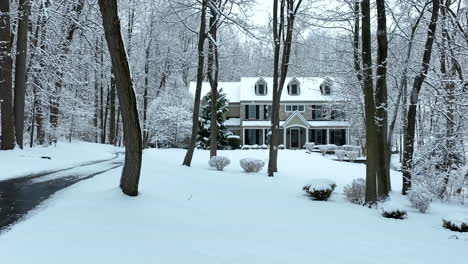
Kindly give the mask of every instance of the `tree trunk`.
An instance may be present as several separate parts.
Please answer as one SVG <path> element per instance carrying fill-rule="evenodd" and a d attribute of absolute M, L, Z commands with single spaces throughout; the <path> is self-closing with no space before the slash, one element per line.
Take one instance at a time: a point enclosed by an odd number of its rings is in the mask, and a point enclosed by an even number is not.
<path fill-rule="evenodd" d="M 12 93 L 12 59 L 11 54 L 12 48 L 12 44 L 10 26 L 10 5 L 9 1 L 0 1 L 0 75 L 0 82 L 2 86 L 0 90 L 1 121 L 1 134 L 2 138 L 1 145 L 2 150 L 14 149 L 14 127 Z"/>
<path fill-rule="evenodd" d="M 26 77 L 26 66 L 28 42 L 28 36 L 29 14 L 30 4 L 29 0 L 19 0 L 18 7 L 20 13 L 19 18 L 17 32 L 17 45 L 16 56 L 15 73 L 14 102 L 15 124 L 16 141 L 19 147 L 23 149 L 24 124 L 25 92 L 27 75 Z"/>
<path fill-rule="evenodd" d="M 204 44 L 206 37 L 205 28 L 206 30 L 206 18 L 207 0 L 202 0 L 201 15 L 201 19 L 199 32 L 198 47 L 198 58 L 197 75 L 197 79 L 195 95 L 193 112 L 192 125 L 192 129 L 190 141 L 183 163 L 186 166 L 190 166 L 195 148 L 197 138 L 199 123 L 200 104 L 202 83 L 204 76 L 203 72 L 204 62 Z"/>
<path fill-rule="evenodd" d="M 374 99 L 373 78 L 372 61 L 371 38 L 370 9 L 370 5 L 369 0 L 364 0 L 361 2 L 362 18 L 362 31 L 361 35 L 362 39 L 362 50 L 363 72 L 363 83 L 365 107 L 365 112 L 366 116 L 365 120 L 366 128 L 366 147 L 367 151 L 366 160 L 366 203 L 372 204 L 377 202 L 377 188 L 376 183 L 377 177 L 376 172 L 378 163 L 377 142 L 377 130 L 375 122 L 375 106 Z"/>
<path fill-rule="evenodd" d="M 132 82 L 128 61 L 121 33 L 121 29 L 117 9 L 117 0 L 99 0 L 98 2 L 102 16 L 105 35 L 115 75 L 117 92 L 119 98 L 119 102 L 122 107 L 122 116 L 124 132 L 125 148 L 125 162 L 121 177 L 120 186 L 123 192 L 130 196 L 137 196 L 141 165 L 142 155 L 142 144 L 140 124 L 138 116 L 137 104 Z"/>
<path fill-rule="evenodd" d="M 387 166 L 387 156 L 390 155 L 390 151 L 387 140 L 388 128 L 388 116 L 387 112 L 388 108 L 387 97 L 387 82 L 386 78 L 387 74 L 387 60 L 388 46 L 386 22 L 385 0 L 376 0 L 377 8 L 377 41 L 378 45 L 377 50 L 376 88 L 375 96 L 377 131 L 377 152 L 378 156 L 377 175 L 377 184 L 378 200 L 385 200 L 388 196 L 390 189 L 390 173 L 389 166 Z"/>
<path fill-rule="evenodd" d="M 421 68 L 413 83 L 408 110 L 407 119 L 407 124 L 405 136 L 404 150 L 404 154 L 402 167 L 403 173 L 403 181 L 402 194 L 407 194 L 411 187 L 411 172 L 413 164 L 414 141 L 415 135 L 417 107 L 419 94 L 423 83 L 426 77 L 429 67 L 429 63 L 430 63 L 435 32 L 437 27 L 437 23 L 440 4 L 439 0 L 432 0 L 432 11 L 431 18 L 428 29 L 428 33 L 425 46 Z"/>

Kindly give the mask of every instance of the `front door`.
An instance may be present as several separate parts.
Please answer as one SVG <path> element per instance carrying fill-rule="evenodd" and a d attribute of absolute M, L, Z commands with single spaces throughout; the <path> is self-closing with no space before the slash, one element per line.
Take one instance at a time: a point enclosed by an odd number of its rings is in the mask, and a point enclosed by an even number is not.
<path fill-rule="evenodd" d="M 291 134 L 290 132 L 291 139 L 290 137 L 291 148 L 299 148 L 299 130 L 297 129 L 291 129 Z"/>

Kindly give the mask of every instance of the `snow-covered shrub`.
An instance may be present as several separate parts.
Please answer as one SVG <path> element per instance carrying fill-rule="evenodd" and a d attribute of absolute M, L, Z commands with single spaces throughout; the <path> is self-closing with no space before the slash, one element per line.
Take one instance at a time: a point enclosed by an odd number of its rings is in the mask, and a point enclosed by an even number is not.
<path fill-rule="evenodd" d="M 357 178 L 359 179 L 354 179 L 351 184 L 346 185 L 343 190 L 346 199 L 352 203 L 361 205 L 365 203 L 365 193 L 366 183 L 364 179 L 362 178 Z"/>
<path fill-rule="evenodd" d="M 354 162 L 358 157 L 359 156 L 359 152 L 357 151 L 346 151 L 346 153 L 345 154 L 348 159 L 352 162 Z"/>
<path fill-rule="evenodd" d="M 461 232 L 468 232 L 468 217 L 464 216 L 456 216 L 454 217 L 447 217 L 443 219 L 443 227 L 452 231 Z"/>
<path fill-rule="evenodd" d="M 337 150 L 337 145 L 333 144 L 329 144 L 325 145 L 328 146 L 328 150 L 329 152 L 333 152 Z"/>
<path fill-rule="evenodd" d="M 322 155 L 326 155 L 328 151 L 328 146 L 326 145 L 319 145 L 317 146 Z"/>
<path fill-rule="evenodd" d="M 240 146 L 240 137 L 236 135 L 231 135 L 227 136 L 227 143 L 230 147 L 230 149 L 234 150 L 239 148 Z"/>
<path fill-rule="evenodd" d="M 387 218 L 400 219 L 404 219 L 407 217 L 407 213 L 405 210 L 389 205 L 384 205 L 382 208 L 382 216 L 386 217 Z"/>
<path fill-rule="evenodd" d="M 332 193 L 336 187 L 337 186 L 335 182 L 327 179 L 317 179 L 305 185 L 304 185 L 302 189 L 310 196 L 315 200 L 319 200 L 324 201 L 328 200 Z"/>
<path fill-rule="evenodd" d="M 251 149 L 251 145 L 244 145 L 240 148 L 243 150 L 250 150 Z"/>
<path fill-rule="evenodd" d="M 256 173 L 260 171 L 263 167 L 265 163 L 262 160 L 250 158 L 245 158 L 240 160 L 240 164 L 244 171 L 248 173 Z"/>
<path fill-rule="evenodd" d="M 277 147 L 280 149 L 285 149 L 285 145 L 283 144 L 281 144 Z"/>
<path fill-rule="evenodd" d="M 355 145 L 343 145 L 342 148 L 347 151 L 358 151 L 358 152 L 360 151 L 360 147 Z"/>
<path fill-rule="evenodd" d="M 251 149 L 259 149 L 259 145 L 255 144 L 253 145 L 251 145 Z"/>
<path fill-rule="evenodd" d="M 411 204 L 411 206 L 417 209 L 422 213 L 425 213 L 429 207 L 432 200 L 430 193 L 423 187 L 419 185 L 413 185 L 408 195 L 408 198 Z"/>
<path fill-rule="evenodd" d="M 344 150 L 336 150 L 335 153 L 336 157 L 341 161 L 343 161 L 346 156 L 346 151 Z"/>
<path fill-rule="evenodd" d="M 268 145 L 264 144 L 259 147 L 262 149 L 268 149 Z"/>
<path fill-rule="evenodd" d="M 455 197 L 456 198 L 463 200 L 463 191 L 467 185 L 467 169 L 465 153 L 463 148 L 463 144 L 456 144 L 446 137 L 444 133 L 440 135 L 432 136 L 426 139 L 425 143 L 418 146 L 418 151 L 415 151 L 412 183 L 422 185 L 431 195 L 433 199 L 449 200 Z"/>
<path fill-rule="evenodd" d="M 308 142 L 310 143 L 306 143 L 305 146 L 306 150 L 310 152 L 312 152 L 315 146 L 315 143 L 313 142 Z"/>
<path fill-rule="evenodd" d="M 227 166 L 230 164 L 230 159 L 224 156 L 214 156 L 212 157 L 211 157 L 208 163 L 210 167 L 213 167 L 220 171 L 221 171 Z"/>

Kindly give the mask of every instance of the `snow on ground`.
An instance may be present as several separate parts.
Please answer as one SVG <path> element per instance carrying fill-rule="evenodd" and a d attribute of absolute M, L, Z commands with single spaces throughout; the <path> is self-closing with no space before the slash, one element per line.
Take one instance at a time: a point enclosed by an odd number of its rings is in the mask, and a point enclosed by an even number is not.
<path fill-rule="evenodd" d="M 397 193 L 401 186 L 399 173 L 392 174 L 394 192 L 391 199 L 408 210 L 408 220 L 387 219 L 380 216 L 380 210 L 363 207 L 346 202 L 341 193 L 344 185 L 365 174 L 365 165 L 334 161 L 317 153 L 307 154 L 303 151 L 279 150 L 279 173 L 273 178 L 266 177 L 266 172 L 247 174 L 242 171 L 238 161 L 245 157 L 259 158 L 267 161 L 268 150 L 220 151 L 219 155 L 229 156 L 232 164 L 223 171 L 217 171 L 207 165 L 209 151 L 196 151 L 191 168 L 180 166 L 186 150 L 154 150 L 145 150 L 140 187 L 141 194 L 135 198 L 124 196 L 118 188 L 120 168 L 72 186 L 60 192 L 7 233 L 0 235 L 0 254 L 3 263 L 166 263 L 216 264 L 231 263 L 251 264 L 298 263 L 357 263 L 361 264 L 390 263 L 465 263 L 468 258 L 468 235 L 449 231 L 441 227 L 443 216 L 454 213 L 468 214 L 468 206 L 441 204 L 433 205 L 426 215 L 408 207 L 408 202 Z M 338 185 L 329 202 L 313 201 L 303 195 L 302 185 L 315 178 L 326 178 L 335 181 Z M 459 236 L 458 240 L 449 238 L 454 235 Z"/>
<path fill-rule="evenodd" d="M 26 147 L 22 150 L 18 148 L 6 151 L 0 151 L 0 180 L 36 173 L 70 167 L 79 165 L 86 162 L 98 160 L 109 159 L 115 156 L 115 152 L 124 150 L 110 145 L 89 143 L 80 142 L 72 143 L 59 142 L 55 145 L 44 147 L 34 147 L 32 148 Z M 42 157 L 50 157 L 50 159 L 40 158 Z"/>

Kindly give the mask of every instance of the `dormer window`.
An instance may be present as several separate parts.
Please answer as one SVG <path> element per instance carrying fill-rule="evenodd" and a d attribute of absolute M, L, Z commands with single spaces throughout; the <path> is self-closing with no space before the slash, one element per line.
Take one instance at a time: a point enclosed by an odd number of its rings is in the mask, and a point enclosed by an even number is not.
<path fill-rule="evenodd" d="M 259 79 L 255 85 L 255 91 L 256 95 L 264 96 L 267 95 L 267 83 L 262 79 Z"/>
<path fill-rule="evenodd" d="M 322 83 L 320 86 L 320 88 L 322 95 L 329 95 L 331 94 L 332 84 L 333 86 L 333 81 L 329 78 L 327 77 Z"/>
<path fill-rule="evenodd" d="M 291 95 L 299 95 L 300 93 L 300 85 L 298 81 L 294 78 L 288 85 L 288 94 Z"/>

